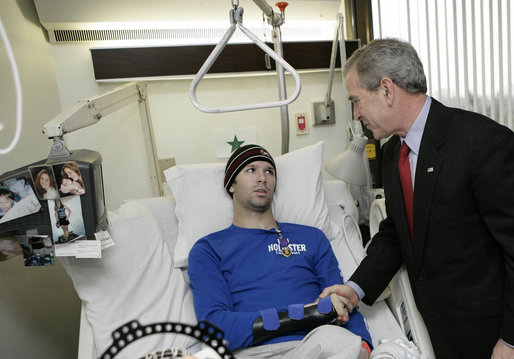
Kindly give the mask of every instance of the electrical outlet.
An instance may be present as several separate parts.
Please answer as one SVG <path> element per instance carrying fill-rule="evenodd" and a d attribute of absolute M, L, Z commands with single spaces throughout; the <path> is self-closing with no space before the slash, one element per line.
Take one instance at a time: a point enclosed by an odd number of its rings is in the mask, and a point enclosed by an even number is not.
<path fill-rule="evenodd" d="M 313 106 L 314 121 L 313 125 L 315 126 L 322 125 L 335 124 L 335 112 L 334 101 L 329 101 L 326 107 L 324 102 L 315 102 L 311 105 Z"/>
<path fill-rule="evenodd" d="M 307 115 L 307 113 L 295 113 L 294 118 L 295 116 L 295 122 L 296 134 L 299 135 L 304 135 L 308 134 Z"/>

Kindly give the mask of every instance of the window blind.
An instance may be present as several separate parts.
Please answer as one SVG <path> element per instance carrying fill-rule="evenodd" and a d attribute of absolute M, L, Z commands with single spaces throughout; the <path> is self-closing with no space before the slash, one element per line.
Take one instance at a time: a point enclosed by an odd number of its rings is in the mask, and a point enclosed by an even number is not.
<path fill-rule="evenodd" d="M 514 11 L 510 0 L 372 0 L 373 38 L 394 37 L 409 41 L 417 50 L 425 69 L 429 94 L 447 105 L 461 108 L 481 113 L 514 130 L 513 113 L 513 83 L 512 74 L 514 66 L 513 53 L 513 31 L 510 19 L 514 19 Z"/>

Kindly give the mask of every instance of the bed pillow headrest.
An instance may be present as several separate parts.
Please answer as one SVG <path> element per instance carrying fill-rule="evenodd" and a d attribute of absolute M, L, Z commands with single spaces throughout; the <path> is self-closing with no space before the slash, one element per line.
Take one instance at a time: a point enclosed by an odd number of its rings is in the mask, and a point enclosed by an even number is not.
<path fill-rule="evenodd" d="M 157 221 L 144 204 L 136 201 L 125 202 L 116 212 L 108 212 L 109 227 L 108 231 L 116 246 L 103 250 L 101 259 L 82 259 L 71 257 L 61 257 L 61 261 L 71 278 L 78 295 L 85 305 L 85 312 L 92 329 L 94 340 L 99 356 L 113 343 L 112 332 L 131 320 L 138 320 L 141 326 L 162 322 L 179 322 L 194 325 L 196 321 L 192 301 L 192 295 L 180 269 L 173 268 L 172 257 L 167 248 Z M 194 338 L 178 334 L 148 336 L 135 341 L 119 356 L 137 358 L 163 348 L 176 347 L 189 347 L 198 341 Z"/>
<path fill-rule="evenodd" d="M 233 206 L 232 199 L 225 190 L 223 184 L 225 163 L 214 164 L 178 165 L 165 171 L 166 179 L 176 201 L 176 215 L 178 219 L 179 229 L 177 242 L 174 252 L 174 261 L 175 267 L 187 267 L 187 259 L 189 251 L 197 240 L 204 236 L 227 227 L 232 223 L 233 215 Z M 328 215 L 328 208 L 326 204 L 321 174 L 321 168 L 323 161 L 324 142 L 320 141 L 316 144 L 293 151 L 275 158 L 277 170 L 277 185 L 272 206 L 275 218 L 280 222 L 299 223 L 316 227 L 322 230 L 329 239 L 335 238 L 335 231 Z"/>

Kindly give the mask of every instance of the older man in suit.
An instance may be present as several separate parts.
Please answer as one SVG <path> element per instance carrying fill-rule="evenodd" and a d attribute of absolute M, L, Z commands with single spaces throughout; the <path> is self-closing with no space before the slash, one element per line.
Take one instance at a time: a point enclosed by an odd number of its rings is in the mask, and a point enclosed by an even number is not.
<path fill-rule="evenodd" d="M 355 52 L 345 65 L 344 72 L 349 98 L 353 105 L 355 118 L 371 130 L 376 139 L 391 137 L 382 148 L 383 181 L 386 199 L 387 215 L 367 251 L 367 255 L 345 286 L 339 285 L 326 288 L 320 297 L 335 292 L 349 299 L 352 308 L 362 299 L 365 304 L 373 304 L 402 264 L 406 265 L 416 304 L 427 327 L 437 359 L 476 358 L 514 358 L 514 135 L 511 130 L 479 114 L 447 107 L 427 95 L 426 79 L 421 62 L 414 48 L 408 43 L 394 39 L 378 39 Z"/>

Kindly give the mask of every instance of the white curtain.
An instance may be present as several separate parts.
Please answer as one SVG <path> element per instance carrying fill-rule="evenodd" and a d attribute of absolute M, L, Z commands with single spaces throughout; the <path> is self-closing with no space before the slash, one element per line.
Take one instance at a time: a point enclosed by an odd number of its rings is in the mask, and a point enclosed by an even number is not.
<path fill-rule="evenodd" d="M 512 19 L 514 19 L 514 7 L 509 0 L 372 0 L 372 9 L 374 38 L 394 37 L 409 41 L 416 49 L 423 63 L 427 77 L 429 94 L 447 105 L 481 113 L 514 130 L 513 111 L 513 74 L 514 64 L 513 53 L 514 41 Z"/>

